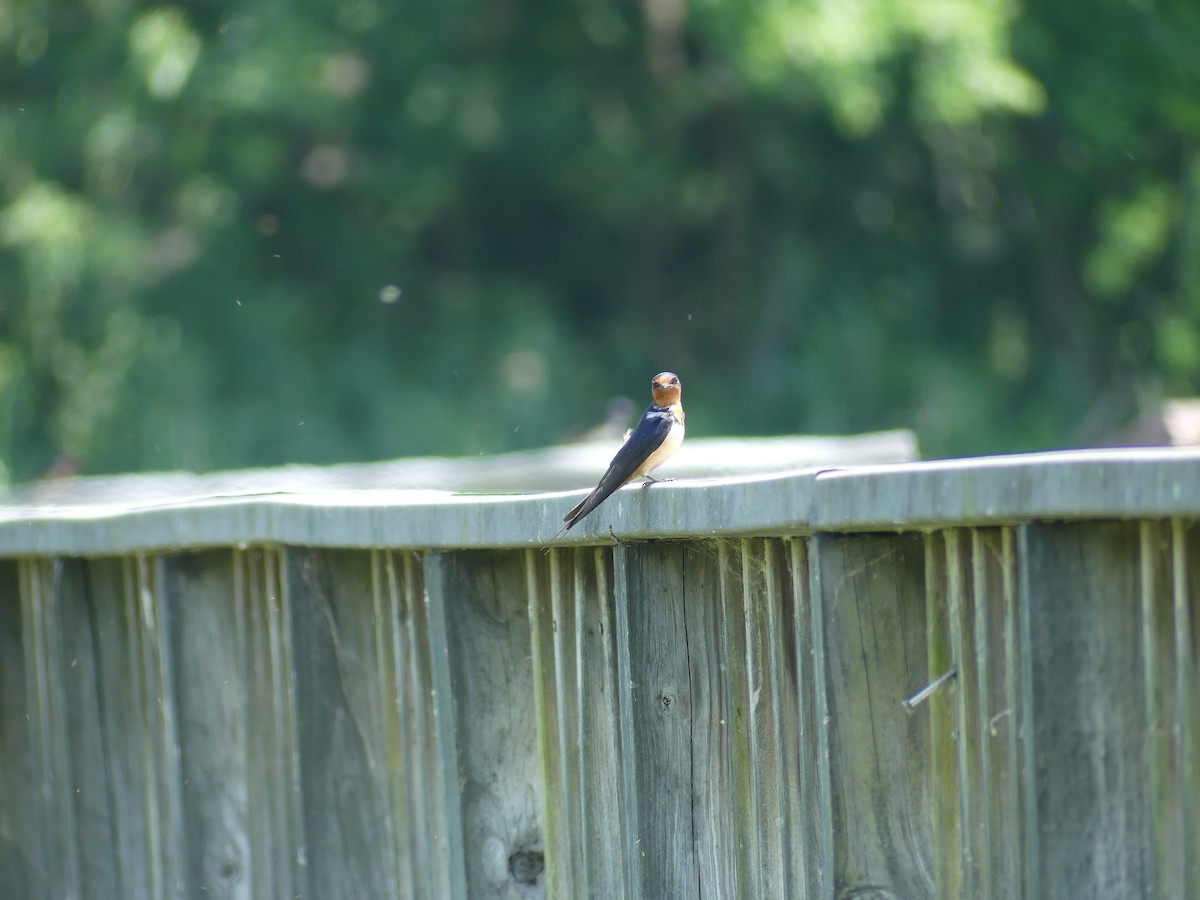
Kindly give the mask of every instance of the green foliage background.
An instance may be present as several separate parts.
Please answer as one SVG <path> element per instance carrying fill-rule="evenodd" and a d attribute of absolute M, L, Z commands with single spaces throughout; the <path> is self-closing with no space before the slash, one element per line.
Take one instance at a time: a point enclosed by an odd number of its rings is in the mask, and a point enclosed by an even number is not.
<path fill-rule="evenodd" d="M 28 478 L 68 451 L 91 472 L 488 452 L 543 444 L 600 416 L 613 393 L 644 400 L 649 376 L 666 367 L 682 374 L 692 434 L 839 432 L 903 425 L 916 427 L 927 455 L 993 452 L 1088 442 L 1131 415 L 1140 397 L 1195 391 L 1200 372 L 1200 3 L 949 0 L 644 0 L 639 4 L 587 0 L 260 1 L 159 6 L 120 0 L 0 2 L 0 460 L 12 479 Z"/>

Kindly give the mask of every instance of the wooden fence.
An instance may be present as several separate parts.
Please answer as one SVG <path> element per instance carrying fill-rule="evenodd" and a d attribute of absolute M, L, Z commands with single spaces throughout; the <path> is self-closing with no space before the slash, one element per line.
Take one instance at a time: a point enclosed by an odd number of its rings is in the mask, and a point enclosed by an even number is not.
<path fill-rule="evenodd" d="M 198 501 L 171 507 L 0 511 L 0 893 L 11 898 L 601 898 L 1180 898 L 1200 896 L 1200 453 L 1140 450 L 967 460 L 626 488 L 547 553 L 541 549 L 575 495 L 488 497 L 372 492 Z"/>

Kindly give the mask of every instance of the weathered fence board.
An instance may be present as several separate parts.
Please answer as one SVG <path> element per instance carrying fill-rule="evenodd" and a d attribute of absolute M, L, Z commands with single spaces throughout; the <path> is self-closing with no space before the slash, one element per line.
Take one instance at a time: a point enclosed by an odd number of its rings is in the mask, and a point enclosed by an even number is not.
<path fill-rule="evenodd" d="M 295 671 L 296 746 L 303 789 L 301 796 L 308 888 L 313 896 L 380 897 L 398 894 L 397 849 L 392 811 L 392 778 L 403 778 L 403 769 L 394 769 L 389 760 L 386 707 L 393 705 L 394 689 L 380 682 L 380 671 L 385 668 L 377 642 L 372 561 L 368 554 L 290 549 L 284 553 L 284 594 L 289 598 L 290 646 Z"/>
<path fill-rule="evenodd" d="M 1036 885 L 1043 896 L 1100 896 L 1103 891 L 1129 897 L 1151 882 L 1152 871 L 1147 856 L 1145 802 L 1148 792 L 1145 748 L 1144 696 L 1139 681 L 1143 664 L 1140 655 L 1138 528 L 1134 522 L 1063 525 L 1027 525 L 1020 530 L 1021 581 L 1030 620 L 1030 716 L 1034 734 L 1038 816 Z"/>
<path fill-rule="evenodd" d="M 273 845 L 249 827 L 251 787 L 247 731 L 254 719 L 248 714 L 247 685 L 246 612 L 235 586 L 234 566 L 239 560 L 228 550 L 176 556 L 164 562 L 164 587 L 171 624 L 171 648 L 179 685 L 176 702 L 183 805 L 190 839 L 184 844 L 186 884 L 213 897 L 250 900 L 256 879 L 275 870 L 271 865 L 256 864 L 251 855 Z M 269 890 L 272 886 L 258 879 L 258 889 Z M 284 848 L 292 844 L 284 839 L 278 843 Z M 275 704 L 265 704 L 264 711 L 269 712 Z"/>
<path fill-rule="evenodd" d="M 930 677 L 951 671 L 956 674 L 943 693 L 928 700 L 935 806 L 933 820 L 938 896 L 1029 896 L 1020 862 L 1024 857 L 1024 791 L 1027 775 L 1022 739 L 1026 706 L 1021 695 L 1022 662 L 1019 657 L 1014 539 L 1012 528 L 987 529 L 952 529 L 928 536 L 926 559 Z"/>
<path fill-rule="evenodd" d="M 934 887 L 929 828 L 929 729 L 924 717 L 909 716 L 902 705 L 903 698 L 927 682 L 923 539 L 919 536 L 820 536 L 813 538 L 813 556 L 820 575 L 823 600 L 822 631 L 817 637 L 824 647 L 826 713 L 821 725 L 828 730 L 828 776 L 832 800 L 827 811 L 832 832 L 832 869 L 825 885 L 826 897 L 856 896 L 872 889 L 881 897 L 929 897 Z"/>
<path fill-rule="evenodd" d="M 526 550 L 539 737 L 546 802 L 543 821 L 548 893 L 554 896 L 593 896 L 618 899 L 629 895 L 628 869 L 617 863 L 624 857 L 618 731 L 616 653 L 612 582 L 612 554 L 605 548 L 580 548 L 544 554 Z"/>
<path fill-rule="evenodd" d="M 1200 895 L 1200 855 L 1194 851 L 1199 841 L 1196 806 L 1200 803 L 1200 694 L 1197 684 L 1196 653 L 1200 624 L 1196 599 L 1200 585 L 1200 569 L 1188 563 L 1200 554 L 1200 529 L 1176 519 L 1169 522 L 1144 522 L 1140 524 L 1141 653 L 1144 668 L 1143 683 L 1149 763 L 1149 808 L 1154 874 L 1159 898 Z"/>
<path fill-rule="evenodd" d="M 441 608 L 431 638 L 446 647 L 447 668 L 434 676 L 440 732 L 453 731 L 457 760 L 462 849 L 466 889 L 471 896 L 523 897 L 529 879 L 536 878 L 543 849 L 539 823 L 543 804 L 537 741 L 537 726 L 524 553 L 493 554 L 470 552 L 432 555 L 426 559 L 426 584 L 431 608 Z"/>
<path fill-rule="evenodd" d="M 29 709 L 26 680 L 27 664 L 23 646 L 25 633 L 21 583 L 19 569 L 28 564 L 23 561 L 0 560 L 0 713 L 3 724 L 0 728 L 0 876 L 18 896 L 35 896 L 45 882 L 39 868 L 40 849 L 28 838 L 40 826 L 32 779 L 32 727 L 23 718 Z M 101 881 L 101 896 L 114 896 L 116 892 L 111 880 Z"/>
<path fill-rule="evenodd" d="M 150 509 L 0 510 L 0 893 L 34 900 L 155 898 L 596 897 L 998 898 L 1181 898 L 1200 894 L 1200 453 L 1133 452 L 962 461 L 627 488 L 544 553 L 541 548 L 574 498 L 364 494 L 226 499 Z"/>
<path fill-rule="evenodd" d="M 693 816 L 694 790 L 692 748 L 696 698 L 689 667 L 683 545 L 646 543 L 618 547 L 615 568 L 620 718 L 623 764 L 623 801 L 626 811 L 627 859 L 634 899 L 688 895 L 699 883 L 695 828 L 702 826 L 704 816 Z M 729 854 L 724 847 L 705 847 L 708 855 L 720 860 Z M 711 713 L 706 697 L 701 700 L 703 713 Z M 733 830 L 727 829 L 721 834 L 730 841 Z M 706 759 L 697 762 L 704 772 Z"/>

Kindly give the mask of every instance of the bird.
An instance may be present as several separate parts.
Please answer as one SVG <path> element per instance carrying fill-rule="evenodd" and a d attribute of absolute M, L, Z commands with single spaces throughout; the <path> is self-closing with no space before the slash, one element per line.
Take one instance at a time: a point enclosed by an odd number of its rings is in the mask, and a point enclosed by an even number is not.
<path fill-rule="evenodd" d="M 662 372 L 654 377 L 651 383 L 652 401 L 611 462 L 606 472 L 592 492 L 564 516 L 565 531 L 570 529 L 594 510 L 617 489 L 637 477 L 646 478 L 648 484 L 660 481 L 649 473 L 666 461 L 678 448 L 683 440 L 685 415 L 681 401 L 681 385 L 678 376 L 671 372 Z"/>

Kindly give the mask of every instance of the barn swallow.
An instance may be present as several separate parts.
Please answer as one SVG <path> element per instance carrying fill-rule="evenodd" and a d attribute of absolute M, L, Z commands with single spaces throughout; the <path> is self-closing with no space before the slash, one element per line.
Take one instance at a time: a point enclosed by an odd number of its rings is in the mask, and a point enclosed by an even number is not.
<path fill-rule="evenodd" d="M 652 379 L 652 402 L 611 461 L 608 469 L 593 491 L 563 517 L 567 531 L 584 518 L 620 487 L 634 478 L 643 477 L 650 483 L 657 481 L 649 473 L 668 459 L 679 448 L 684 436 L 684 413 L 681 401 L 681 387 L 679 379 L 673 372 L 662 372 Z"/>

